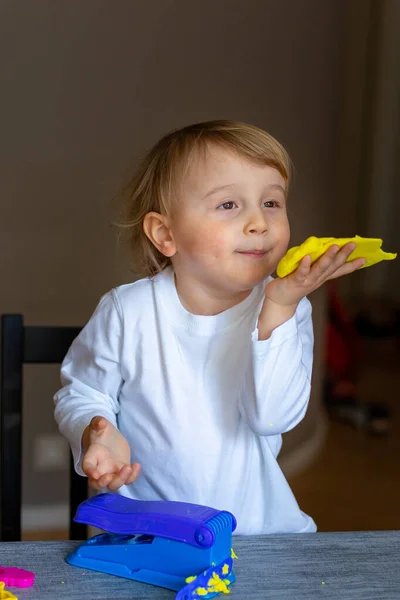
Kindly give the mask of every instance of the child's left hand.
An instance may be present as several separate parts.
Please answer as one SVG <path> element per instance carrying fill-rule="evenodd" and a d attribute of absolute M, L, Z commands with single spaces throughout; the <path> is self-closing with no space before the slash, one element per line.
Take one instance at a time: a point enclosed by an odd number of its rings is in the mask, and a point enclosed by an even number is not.
<path fill-rule="evenodd" d="M 311 256 L 305 256 L 301 261 L 297 269 L 291 274 L 283 278 L 276 278 L 267 285 L 265 294 L 266 298 L 275 304 L 283 306 L 297 305 L 301 299 L 320 287 L 327 281 L 349 274 L 359 269 L 367 260 L 363 258 L 359 258 L 346 263 L 347 259 L 356 247 L 356 243 L 348 243 L 340 249 L 336 244 L 332 246 L 311 266 Z"/>
<path fill-rule="evenodd" d="M 265 340 L 269 338 L 273 330 L 288 320 L 295 314 L 298 303 L 305 297 L 321 286 L 327 281 L 353 272 L 360 268 L 366 261 L 363 257 L 347 262 L 346 261 L 357 245 L 353 243 L 348 243 L 340 249 L 336 244 L 332 246 L 311 266 L 311 256 L 305 256 L 301 261 L 296 271 L 285 277 L 272 280 L 266 286 L 264 302 L 258 320 L 258 340 Z"/>

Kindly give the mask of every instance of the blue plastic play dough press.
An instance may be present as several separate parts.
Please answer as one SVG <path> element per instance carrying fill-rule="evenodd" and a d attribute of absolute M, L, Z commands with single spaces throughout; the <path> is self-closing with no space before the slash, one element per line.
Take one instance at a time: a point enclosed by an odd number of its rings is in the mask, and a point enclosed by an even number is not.
<path fill-rule="evenodd" d="M 234 554 L 232 550 L 232 532 L 236 527 L 236 518 L 229 512 L 188 503 L 165 501 L 144 501 L 134 500 L 115 494 L 105 493 L 91 498 L 79 505 L 74 521 L 97 527 L 108 532 L 89 539 L 68 555 L 66 560 L 69 564 L 151 584 L 177 591 L 176 600 L 189 600 L 211 598 L 221 592 L 227 593 L 229 587 L 235 580 L 232 564 Z"/>

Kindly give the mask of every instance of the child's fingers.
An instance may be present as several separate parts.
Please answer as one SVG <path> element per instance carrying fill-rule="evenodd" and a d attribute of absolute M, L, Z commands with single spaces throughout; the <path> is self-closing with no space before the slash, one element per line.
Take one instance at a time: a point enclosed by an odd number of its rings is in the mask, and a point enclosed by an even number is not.
<path fill-rule="evenodd" d="M 140 465 L 135 462 L 132 466 L 128 465 L 124 465 L 118 472 L 114 473 L 108 473 L 103 475 L 98 479 L 94 481 L 95 489 L 107 488 L 111 491 L 115 491 L 119 489 L 122 485 L 128 485 L 134 482 L 137 478 L 140 472 Z"/>
<path fill-rule="evenodd" d="M 102 431 L 106 428 L 107 424 L 107 420 L 103 417 L 99 416 L 93 417 L 90 423 L 90 430 L 93 432 L 98 433 Z"/>
<path fill-rule="evenodd" d="M 117 474 L 114 475 L 110 481 L 107 486 L 110 491 L 115 491 L 123 485 L 125 485 L 132 474 L 132 467 L 129 465 L 124 465 Z"/>
<path fill-rule="evenodd" d="M 131 465 L 131 473 L 129 477 L 127 479 L 125 483 L 127 485 L 129 485 L 135 481 L 138 477 L 140 473 L 141 469 L 141 468 L 140 464 L 136 463 L 135 463 Z"/>
<path fill-rule="evenodd" d="M 350 256 L 356 248 L 356 244 L 354 242 L 350 242 L 343 246 L 335 258 L 332 262 L 331 266 L 327 269 L 323 275 L 323 279 L 324 281 L 336 278 L 343 275 L 348 274 L 352 272 L 364 264 L 365 260 L 364 262 L 363 259 L 359 259 L 363 262 L 357 263 L 351 267 L 347 266 L 354 263 L 354 261 L 349 261 Z M 340 269 L 345 268 L 342 270 Z"/>
<path fill-rule="evenodd" d="M 106 418 L 99 416 L 95 416 L 91 421 L 88 427 L 85 431 L 84 436 L 82 442 L 83 447 L 90 447 L 91 444 L 99 443 L 102 438 L 106 428 L 107 428 L 108 422 Z"/>
<path fill-rule="evenodd" d="M 86 475 L 91 478 L 97 479 L 100 475 L 98 468 L 98 461 L 94 453 L 89 450 L 88 450 L 83 457 L 82 462 L 82 469 L 85 474 Z"/>
<path fill-rule="evenodd" d="M 90 464 L 89 465 L 85 464 L 82 461 L 82 470 L 85 475 L 89 478 L 91 479 L 98 480 L 100 476 L 100 474 L 96 467 Z"/>
<path fill-rule="evenodd" d="M 297 280 L 298 279 L 302 280 L 306 278 L 310 272 L 311 264 L 311 256 L 309 255 L 305 255 L 301 260 L 295 272 L 295 276 Z"/>
<path fill-rule="evenodd" d="M 82 462 L 82 470 L 87 476 L 96 480 L 105 475 L 116 470 L 113 467 L 113 463 L 109 456 L 104 454 L 103 450 L 99 444 L 92 444 L 83 457 Z"/>
<path fill-rule="evenodd" d="M 339 268 L 331 275 L 327 279 L 332 280 L 345 275 L 352 273 L 362 267 L 366 263 L 366 259 L 362 258 L 357 258 L 357 259 L 347 262 Z"/>
<path fill-rule="evenodd" d="M 347 244 L 340 249 L 337 245 L 333 245 L 321 258 L 316 265 L 316 271 L 317 279 L 319 280 L 323 279 L 324 281 L 331 278 L 331 277 L 341 266 L 345 264 L 349 257 L 356 247 L 355 243 L 352 242 Z"/>
<path fill-rule="evenodd" d="M 115 475 L 112 473 L 107 473 L 103 475 L 96 481 L 98 488 L 96 489 L 100 489 L 107 488 L 113 479 Z"/>
<path fill-rule="evenodd" d="M 350 242 L 343 246 L 337 254 L 334 261 L 333 260 L 332 268 L 334 269 L 339 267 L 347 262 L 350 256 L 356 248 L 356 244 L 354 242 Z"/>
<path fill-rule="evenodd" d="M 119 471 L 109 472 L 103 474 L 95 481 L 95 485 L 96 489 L 100 489 L 107 488 L 113 491 L 117 490 L 120 487 L 125 483 L 125 479 L 131 474 L 131 468 L 126 465 Z"/>
<path fill-rule="evenodd" d="M 315 263 L 312 268 L 312 274 L 318 279 L 326 275 L 327 272 L 332 266 L 337 259 L 340 253 L 339 245 L 332 245 Z"/>
<path fill-rule="evenodd" d="M 332 268 L 333 261 L 338 253 L 339 251 L 339 246 L 333 244 L 311 267 L 311 256 L 307 255 L 302 259 L 295 273 L 297 280 L 304 281 L 311 274 L 312 278 L 316 280 L 324 276 L 329 268 Z"/>
<path fill-rule="evenodd" d="M 104 486 L 102 487 L 99 485 L 98 480 L 92 478 L 88 478 L 88 483 L 89 487 L 93 489 L 98 491 L 104 488 Z"/>

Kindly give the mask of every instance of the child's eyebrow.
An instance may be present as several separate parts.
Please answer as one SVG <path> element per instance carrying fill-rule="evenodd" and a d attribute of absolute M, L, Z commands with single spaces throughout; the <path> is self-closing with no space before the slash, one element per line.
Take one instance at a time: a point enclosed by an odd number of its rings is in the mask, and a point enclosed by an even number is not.
<path fill-rule="evenodd" d="M 286 194 L 286 191 L 284 187 L 278 184 L 272 184 L 267 186 L 266 185 L 266 189 L 271 190 L 276 190 L 280 191 L 284 194 Z"/>
<path fill-rule="evenodd" d="M 219 191 L 223 191 L 223 190 L 231 188 L 235 186 L 234 182 L 230 184 L 227 184 L 215 187 L 208 192 L 207 192 L 203 198 L 206 198 L 210 196 Z"/>
<path fill-rule="evenodd" d="M 204 199 L 210 196 L 219 191 L 223 191 L 224 190 L 233 188 L 236 184 L 234 183 L 230 183 L 232 184 L 227 184 L 215 187 L 205 194 Z M 285 195 L 286 195 L 286 191 L 284 187 L 282 185 L 278 184 L 269 184 L 265 186 L 265 191 L 271 191 L 275 190 L 280 191 Z"/>

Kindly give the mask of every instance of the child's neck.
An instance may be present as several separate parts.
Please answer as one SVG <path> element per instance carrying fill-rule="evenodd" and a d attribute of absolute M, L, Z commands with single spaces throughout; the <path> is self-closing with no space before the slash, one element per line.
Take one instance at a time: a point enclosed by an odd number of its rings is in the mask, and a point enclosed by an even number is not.
<path fill-rule="evenodd" d="M 175 273 L 175 284 L 178 295 L 182 304 L 187 311 L 195 315 L 206 316 L 213 316 L 221 313 L 231 308 L 246 299 L 251 293 L 252 289 L 238 292 L 226 292 L 219 290 L 213 289 L 193 280 L 185 277 L 179 276 Z"/>

